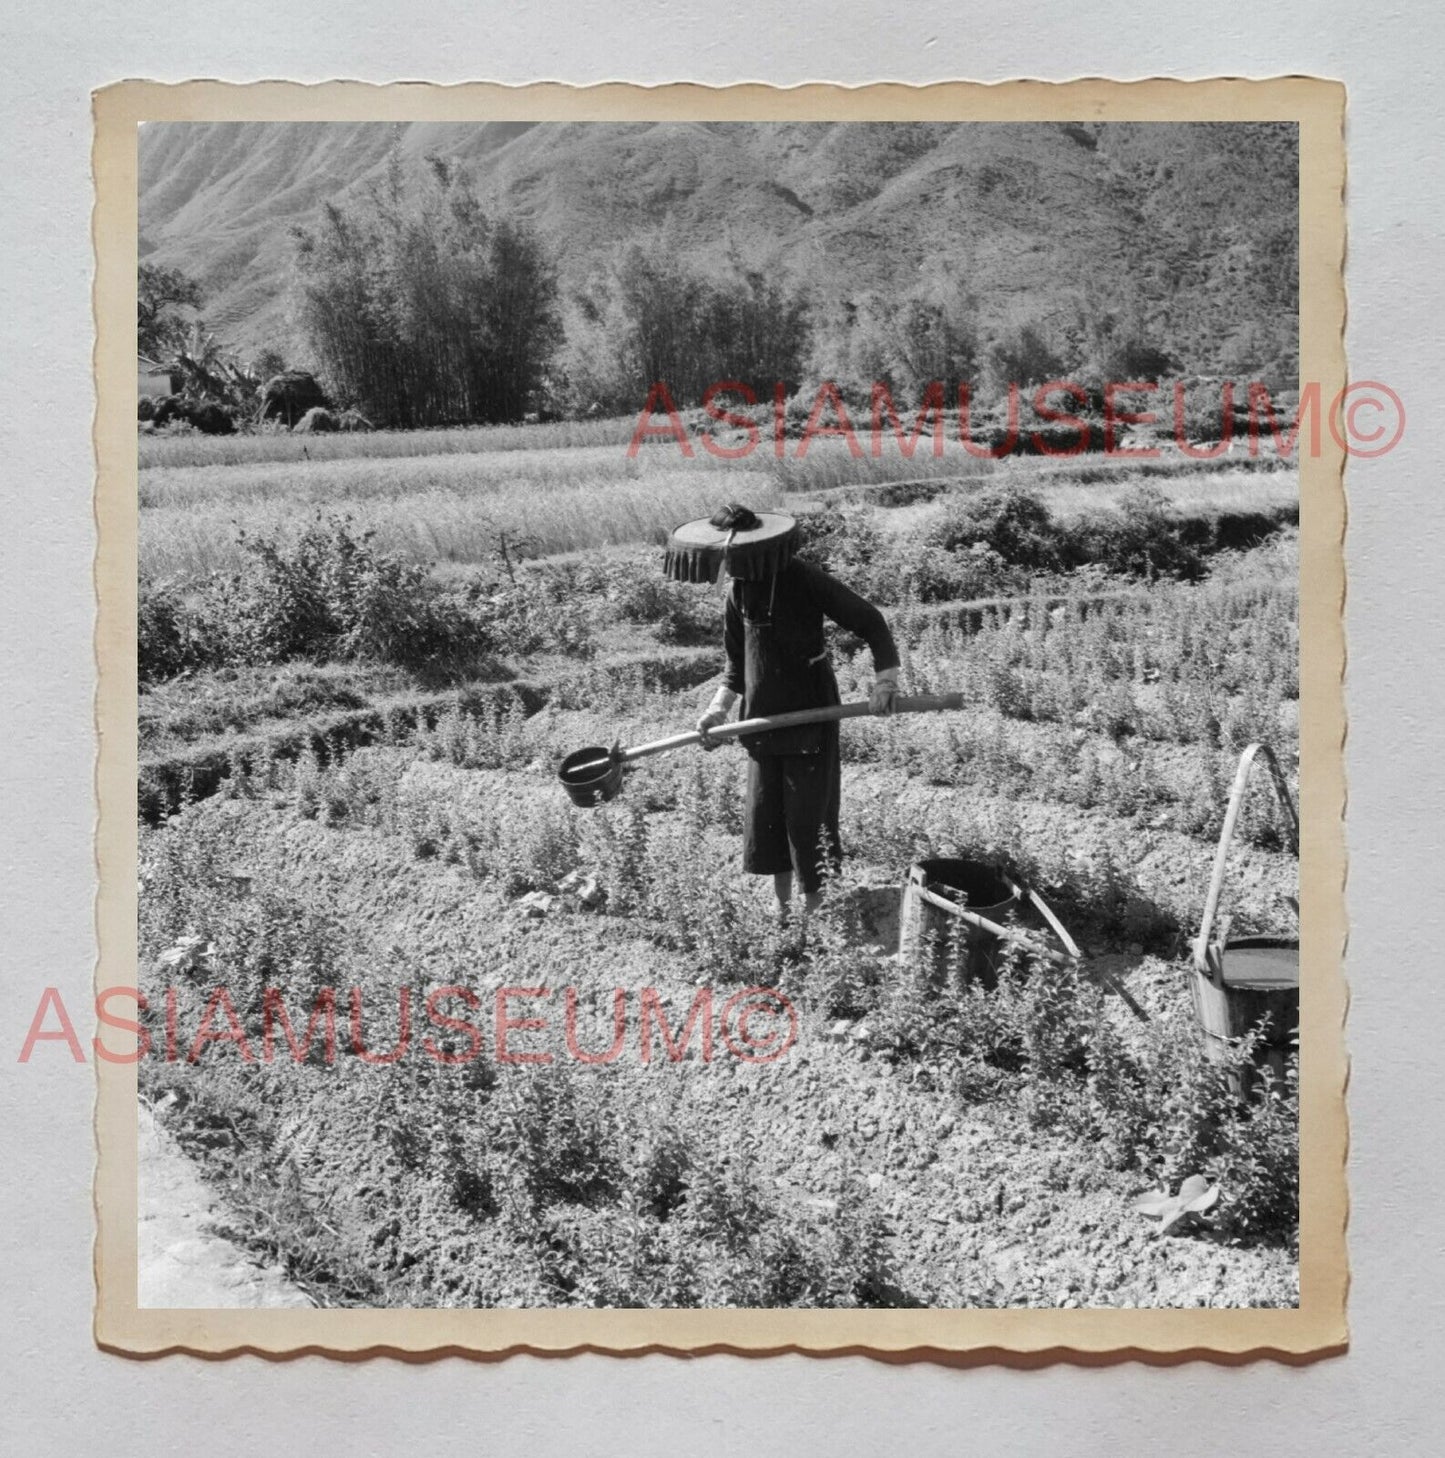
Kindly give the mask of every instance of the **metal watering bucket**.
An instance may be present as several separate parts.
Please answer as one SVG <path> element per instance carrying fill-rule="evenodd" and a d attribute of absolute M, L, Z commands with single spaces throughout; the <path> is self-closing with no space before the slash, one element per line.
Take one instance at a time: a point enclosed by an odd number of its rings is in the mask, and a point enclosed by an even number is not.
<path fill-rule="evenodd" d="M 559 779 L 573 803 L 583 808 L 591 808 L 602 802 L 612 800 L 621 791 L 623 780 L 623 760 L 616 750 L 598 746 L 587 746 L 567 755 L 559 769 Z"/>

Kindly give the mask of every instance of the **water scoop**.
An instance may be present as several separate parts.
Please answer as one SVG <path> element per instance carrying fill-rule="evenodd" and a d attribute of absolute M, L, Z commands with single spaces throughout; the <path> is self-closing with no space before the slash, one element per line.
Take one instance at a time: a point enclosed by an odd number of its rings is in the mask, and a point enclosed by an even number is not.
<path fill-rule="evenodd" d="M 574 804 L 588 809 L 616 797 L 622 789 L 624 766 L 647 757 L 703 743 L 706 736 L 694 730 L 630 748 L 587 746 L 570 753 L 562 762 L 558 773 L 562 784 Z M 713 743 L 796 726 L 866 716 L 872 711 L 867 700 L 844 705 L 836 705 L 738 721 L 711 729 L 705 741 Z M 957 710 L 963 707 L 962 693 L 896 698 L 893 713 L 898 714 Z"/>

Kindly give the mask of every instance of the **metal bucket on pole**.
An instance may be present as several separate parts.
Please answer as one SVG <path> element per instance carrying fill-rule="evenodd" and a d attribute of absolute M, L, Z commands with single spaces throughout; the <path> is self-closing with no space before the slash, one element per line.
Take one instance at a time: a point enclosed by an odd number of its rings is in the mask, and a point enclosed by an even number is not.
<path fill-rule="evenodd" d="M 705 742 L 702 733 L 693 730 L 632 748 L 587 746 L 565 756 L 558 769 L 559 780 L 573 804 L 588 809 L 616 797 L 622 789 L 624 767 L 648 757 Z M 726 724 L 712 730 L 706 739 L 710 744 L 804 724 L 830 722 L 870 715 L 870 704 L 866 701 L 795 711 Z M 894 712 L 900 715 L 958 710 L 964 706 L 962 693 L 907 696 L 897 699 Z"/>

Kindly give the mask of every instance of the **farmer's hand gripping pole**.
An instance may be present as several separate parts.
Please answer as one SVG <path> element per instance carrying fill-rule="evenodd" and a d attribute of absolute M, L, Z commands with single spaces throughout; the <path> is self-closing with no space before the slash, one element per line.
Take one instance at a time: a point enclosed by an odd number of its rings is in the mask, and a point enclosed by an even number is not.
<path fill-rule="evenodd" d="M 627 749 L 614 746 L 611 751 L 591 747 L 575 752 L 564 760 L 560 772 L 563 785 L 578 805 L 592 805 L 614 796 L 620 788 L 622 766 L 643 758 L 706 742 L 704 734 L 695 730 Z M 711 743 L 800 725 L 867 716 L 872 712 L 867 700 L 856 703 L 804 710 L 723 725 L 709 731 L 706 741 Z M 897 698 L 894 713 L 919 713 L 961 709 L 965 700 L 962 693 Z"/>

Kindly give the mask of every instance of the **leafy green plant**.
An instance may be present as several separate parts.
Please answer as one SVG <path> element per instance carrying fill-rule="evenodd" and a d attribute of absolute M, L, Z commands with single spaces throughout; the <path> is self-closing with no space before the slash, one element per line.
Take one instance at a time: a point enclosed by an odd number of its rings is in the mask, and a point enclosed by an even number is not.
<path fill-rule="evenodd" d="M 197 614 L 188 606 L 180 589 L 172 583 L 142 578 L 139 584 L 137 618 L 138 681 L 143 686 L 168 679 L 188 670 L 205 665 L 210 660 L 210 649 Z"/>
<path fill-rule="evenodd" d="M 713 641 L 719 633 L 719 616 L 715 604 L 697 590 L 648 573 L 626 571 L 606 595 L 622 618 L 628 621 L 654 625 L 659 640 L 665 643 L 690 644 Z"/>
<path fill-rule="evenodd" d="M 513 1069 L 501 1080 L 488 1104 L 492 1150 L 505 1157 L 508 1171 L 534 1209 L 557 1203 L 600 1204 L 616 1198 L 624 1175 L 617 1107 L 603 1097 L 599 1081 L 606 1076 L 605 1070 L 576 1071 L 566 1062 L 543 1067 Z"/>
<path fill-rule="evenodd" d="M 376 550 L 371 531 L 357 532 L 345 517 L 318 518 L 293 540 L 242 535 L 244 562 L 238 570 L 218 576 L 187 599 L 174 586 L 142 580 L 140 595 L 140 672 L 143 681 L 157 680 L 188 668 L 233 664 L 280 663 L 295 659 L 353 659 L 397 664 L 422 675 L 449 678 L 484 666 L 495 645 L 474 597 L 440 588 L 423 567 Z"/>

